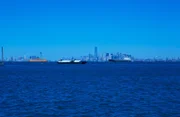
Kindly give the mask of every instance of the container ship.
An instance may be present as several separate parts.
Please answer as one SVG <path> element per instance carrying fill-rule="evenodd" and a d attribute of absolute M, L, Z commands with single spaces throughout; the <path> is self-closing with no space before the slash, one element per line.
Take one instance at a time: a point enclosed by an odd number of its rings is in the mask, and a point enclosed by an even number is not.
<path fill-rule="evenodd" d="M 86 61 L 78 60 L 60 60 L 56 62 L 59 64 L 86 64 L 87 62 Z"/>

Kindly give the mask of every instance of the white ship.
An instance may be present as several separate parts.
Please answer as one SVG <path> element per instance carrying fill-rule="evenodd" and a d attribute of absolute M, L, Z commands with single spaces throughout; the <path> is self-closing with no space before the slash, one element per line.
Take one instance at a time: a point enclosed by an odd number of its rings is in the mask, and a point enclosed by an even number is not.
<path fill-rule="evenodd" d="M 78 60 L 60 60 L 56 62 L 59 64 L 86 64 L 87 62 L 86 61 Z"/>
<path fill-rule="evenodd" d="M 132 62 L 132 59 L 128 57 L 123 57 L 125 58 L 118 60 L 120 59 L 109 59 L 109 62 L 124 62 L 122 63 L 126 62 L 124 63 L 128 62 Z"/>

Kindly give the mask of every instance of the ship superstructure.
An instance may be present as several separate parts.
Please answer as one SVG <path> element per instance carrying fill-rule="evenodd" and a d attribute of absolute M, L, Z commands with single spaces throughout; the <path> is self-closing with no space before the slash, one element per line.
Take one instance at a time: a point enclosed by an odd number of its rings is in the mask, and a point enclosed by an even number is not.
<path fill-rule="evenodd" d="M 125 57 L 121 59 L 109 59 L 109 62 L 132 62 L 132 59 L 129 57 Z"/>
<path fill-rule="evenodd" d="M 62 60 L 62 59 L 56 62 L 59 64 L 86 64 L 87 62 L 86 61 L 78 60 Z"/>

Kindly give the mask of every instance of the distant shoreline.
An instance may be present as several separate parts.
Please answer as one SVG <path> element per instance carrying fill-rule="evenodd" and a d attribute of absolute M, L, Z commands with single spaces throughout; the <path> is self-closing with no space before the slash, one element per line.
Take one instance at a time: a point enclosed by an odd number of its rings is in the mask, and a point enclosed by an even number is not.
<path fill-rule="evenodd" d="M 168 62 L 166 61 L 160 61 L 150 62 L 144 61 L 140 61 L 126 62 L 128 63 L 122 62 L 95 62 L 87 61 L 87 63 L 95 64 L 102 63 L 117 64 L 128 64 L 143 63 L 149 64 L 160 63 L 158 64 L 163 63 L 165 64 L 170 63 L 168 64 L 173 63 L 180 63 L 180 61 L 171 61 L 173 62 L 169 61 Z M 22 61 L 4 61 L 4 63 L 31 63 L 29 64 L 33 63 L 31 64 L 36 63 L 44 63 L 42 64 L 51 63 L 57 63 L 57 61 L 53 61 L 41 62 L 36 62 Z"/>

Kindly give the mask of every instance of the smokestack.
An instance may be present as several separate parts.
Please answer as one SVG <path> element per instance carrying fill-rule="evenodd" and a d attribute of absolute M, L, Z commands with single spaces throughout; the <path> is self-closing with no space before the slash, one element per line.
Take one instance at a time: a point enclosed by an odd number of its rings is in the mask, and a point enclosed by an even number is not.
<path fill-rule="evenodd" d="M 4 52 L 3 47 L 1 48 L 2 54 L 2 63 L 4 60 Z"/>

